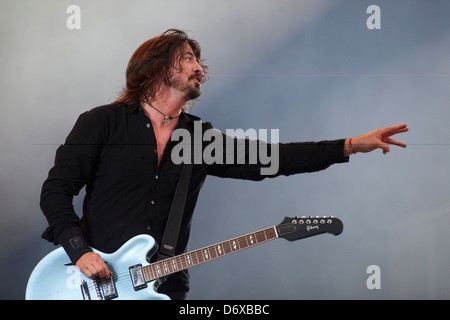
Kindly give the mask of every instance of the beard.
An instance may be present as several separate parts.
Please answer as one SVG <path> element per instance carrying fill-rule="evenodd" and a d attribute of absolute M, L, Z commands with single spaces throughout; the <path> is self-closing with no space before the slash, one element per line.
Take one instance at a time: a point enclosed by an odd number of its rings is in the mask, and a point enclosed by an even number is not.
<path fill-rule="evenodd" d="M 185 93 L 187 100 L 193 100 L 197 98 L 201 95 L 200 84 L 199 86 L 196 82 L 195 86 L 191 86 L 189 83 L 191 80 L 196 78 L 196 76 L 192 76 L 188 78 L 188 84 L 185 85 L 181 84 L 180 80 L 174 78 L 172 74 L 167 80 L 167 85 L 172 88 L 180 91 Z"/>

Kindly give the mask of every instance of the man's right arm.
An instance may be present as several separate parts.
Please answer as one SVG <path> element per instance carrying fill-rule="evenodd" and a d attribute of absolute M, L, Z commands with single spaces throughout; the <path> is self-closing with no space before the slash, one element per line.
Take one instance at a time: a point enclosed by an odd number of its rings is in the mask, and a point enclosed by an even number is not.
<path fill-rule="evenodd" d="M 49 226 L 42 236 L 47 240 L 56 244 L 61 244 L 66 251 L 73 263 L 86 253 L 91 251 L 83 234 L 80 220 L 73 207 L 73 199 L 91 178 L 94 172 L 101 148 L 101 136 L 98 129 L 98 120 L 87 112 L 81 115 L 63 145 L 59 147 L 56 153 L 54 166 L 50 170 L 47 178 L 42 187 L 40 205 L 43 212 L 47 219 Z"/>

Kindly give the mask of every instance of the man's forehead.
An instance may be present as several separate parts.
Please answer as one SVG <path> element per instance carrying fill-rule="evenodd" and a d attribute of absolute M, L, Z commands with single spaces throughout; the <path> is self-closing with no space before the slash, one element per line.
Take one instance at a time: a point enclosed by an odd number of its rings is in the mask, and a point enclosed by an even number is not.
<path fill-rule="evenodd" d="M 195 55 L 192 48 L 188 43 L 184 43 L 184 44 L 181 49 L 181 53 L 184 54 L 190 54 Z"/>

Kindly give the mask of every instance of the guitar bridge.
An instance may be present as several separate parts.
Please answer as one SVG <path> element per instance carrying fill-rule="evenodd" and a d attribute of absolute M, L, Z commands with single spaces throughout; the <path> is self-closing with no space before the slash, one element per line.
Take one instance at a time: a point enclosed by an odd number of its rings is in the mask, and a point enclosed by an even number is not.
<path fill-rule="evenodd" d="M 80 286 L 80 287 L 82 294 L 83 300 L 89 300 L 91 299 L 90 296 L 87 284 L 84 280 L 82 280 Z"/>

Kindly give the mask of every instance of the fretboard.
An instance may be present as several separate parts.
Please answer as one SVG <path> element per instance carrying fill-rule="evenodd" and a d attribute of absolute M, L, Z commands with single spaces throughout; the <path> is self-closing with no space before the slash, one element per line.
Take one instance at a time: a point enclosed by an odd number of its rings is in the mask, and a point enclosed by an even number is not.
<path fill-rule="evenodd" d="M 193 251 L 147 265 L 142 268 L 146 282 L 148 282 L 197 265 L 240 251 L 277 238 L 278 237 L 275 226 L 252 233 L 219 243 Z"/>

